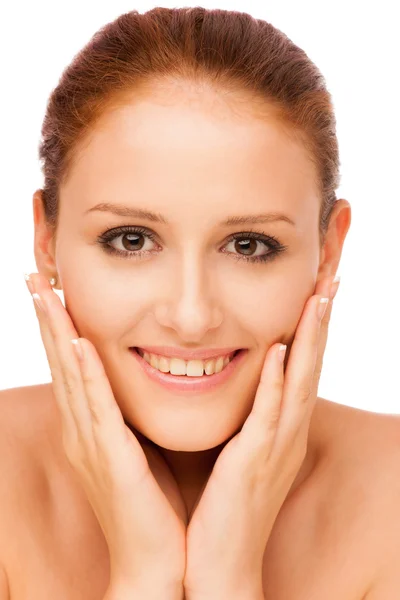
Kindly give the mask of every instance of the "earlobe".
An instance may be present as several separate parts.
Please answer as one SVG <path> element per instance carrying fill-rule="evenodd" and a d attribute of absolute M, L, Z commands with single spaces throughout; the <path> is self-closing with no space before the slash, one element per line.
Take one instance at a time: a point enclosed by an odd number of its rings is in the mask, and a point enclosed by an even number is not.
<path fill-rule="evenodd" d="M 35 259 L 38 271 L 47 277 L 46 272 L 53 272 L 55 267 L 53 258 L 54 256 L 54 234 L 47 224 L 44 212 L 44 208 L 42 200 L 42 189 L 39 189 L 34 192 L 33 197 L 34 236 L 34 249 Z M 48 279 L 51 286 L 54 287 L 57 283 L 57 277 L 54 276 Z"/>

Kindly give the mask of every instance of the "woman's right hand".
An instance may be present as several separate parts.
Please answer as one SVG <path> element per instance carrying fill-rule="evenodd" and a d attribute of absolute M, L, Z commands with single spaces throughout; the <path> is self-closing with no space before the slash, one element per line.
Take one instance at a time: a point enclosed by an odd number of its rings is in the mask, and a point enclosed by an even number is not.
<path fill-rule="evenodd" d="M 147 585 L 165 589 L 177 589 L 184 578 L 186 563 L 186 522 L 168 500 L 154 477 L 146 457 L 149 450 L 144 451 L 137 438 L 125 424 L 100 358 L 90 340 L 79 337 L 70 317 L 57 294 L 53 292 L 46 278 L 38 274 L 32 274 L 27 285 L 33 284 L 31 292 L 37 292 L 45 307 L 45 313 L 34 304 L 52 376 L 52 388 L 61 416 L 63 443 L 68 460 L 77 474 L 105 536 L 110 553 L 110 585 L 145 589 Z M 78 338 L 83 348 L 84 358 L 82 362 L 78 360 L 71 340 Z"/>

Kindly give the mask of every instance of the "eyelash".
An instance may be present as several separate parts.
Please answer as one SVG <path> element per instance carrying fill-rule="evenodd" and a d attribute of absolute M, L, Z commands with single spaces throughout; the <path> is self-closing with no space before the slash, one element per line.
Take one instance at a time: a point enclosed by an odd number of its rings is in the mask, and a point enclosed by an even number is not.
<path fill-rule="evenodd" d="M 105 231 L 98 237 L 97 242 L 103 247 L 104 251 L 119 258 L 139 260 L 145 254 L 151 254 L 153 251 L 122 251 L 111 246 L 110 242 L 124 234 L 135 234 L 145 236 L 155 242 L 156 238 L 155 234 L 150 230 L 144 227 L 138 227 L 124 226 Z M 264 263 L 268 262 L 286 250 L 288 246 L 282 245 L 277 238 L 271 235 L 267 235 L 263 232 L 258 233 L 251 231 L 234 234 L 228 239 L 227 243 L 232 241 L 253 239 L 273 248 L 268 254 L 254 257 L 231 253 L 234 259 L 251 263 Z"/>

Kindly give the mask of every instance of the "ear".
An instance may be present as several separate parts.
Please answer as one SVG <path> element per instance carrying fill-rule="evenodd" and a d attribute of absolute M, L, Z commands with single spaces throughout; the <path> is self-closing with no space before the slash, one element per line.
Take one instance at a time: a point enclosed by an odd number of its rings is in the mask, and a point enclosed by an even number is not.
<path fill-rule="evenodd" d="M 329 276 L 337 273 L 345 239 L 351 223 L 351 207 L 348 201 L 344 199 L 341 199 L 336 201 L 330 217 L 329 225 L 327 230 L 324 244 L 321 250 L 321 255 L 317 281 L 324 279 Z"/>
<path fill-rule="evenodd" d="M 34 250 L 35 260 L 38 272 L 48 279 L 52 277 L 57 271 L 55 260 L 54 233 L 46 220 L 42 196 L 42 189 L 39 189 L 34 192 L 33 197 L 34 236 Z M 58 287 L 60 283 L 58 278 L 57 286 L 53 287 Z"/>

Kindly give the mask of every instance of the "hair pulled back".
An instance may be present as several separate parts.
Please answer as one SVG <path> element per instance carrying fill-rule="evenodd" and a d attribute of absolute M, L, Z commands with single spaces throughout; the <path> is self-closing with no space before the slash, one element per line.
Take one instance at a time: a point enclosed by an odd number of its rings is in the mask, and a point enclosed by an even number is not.
<path fill-rule="evenodd" d="M 249 94 L 266 106 L 274 108 L 274 113 L 290 136 L 301 141 L 314 164 L 317 177 L 316 183 L 321 202 L 319 220 L 320 244 L 323 242 L 336 196 L 335 191 L 339 184 L 339 157 L 335 118 L 331 96 L 327 89 L 324 77 L 305 52 L 293 43 L 286 35 L 266 21 L 254 18 L 247 13 L 217 9 L 196 8 L 154 8 L 142 14 L 135 10 L 123 14 L 97 31 L 64 71 L 49 98 L 42 127 L 39 154 L 44 181 L 42 197 L 46 219 L 50 227 L 56 232 L 58 220 L 60 186 L 68 176 L 78 149 L 86 139 L 101 115 L 147 83 L 171 80 L 210 84 L 217 90 Z"/>

